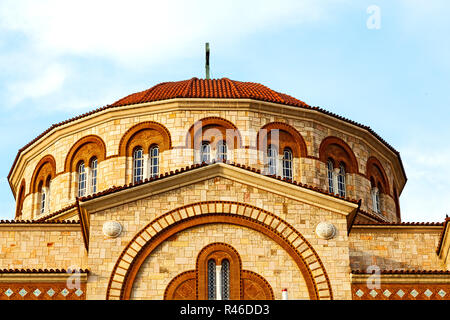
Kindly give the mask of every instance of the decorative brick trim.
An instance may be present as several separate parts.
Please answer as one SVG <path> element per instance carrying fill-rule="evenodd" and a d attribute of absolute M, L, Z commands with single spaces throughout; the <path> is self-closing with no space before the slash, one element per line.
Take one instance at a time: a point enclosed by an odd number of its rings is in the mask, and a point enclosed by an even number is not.
<path fill-rule="evenodd" d="M 448 270 L 379 270 L 380 274 L 387 274 L 392 275 L 396 274 L 407 275 L 415 275 L 420 274 L 418 275 L 431 274 L 435 275 L 437 274 L 446 275 L 450 275 L 450 271 Z M 351 272 L 352 274 L 365 275 L 373 274 L 376 272 L 369 273 L 365 271 L 361 270 L 352 270 Z"/>
<path fill-rule="evenodd" d="M 73 220 L 59 220 L 61 221 L 55 220 L 42 221 L 30 220 L 0 220 L 0 224 L 12 224 L 16 225 L 23 224 L 68 224 L 79 224 L 79 221 Z"/>
<path fill-rule="evenodd" d="M 265 278 L 258 274 L 254 272 L 247 270 L 243 270 L 242 273 L 242 281 L 244 284 L 244 294 L 243 299 L 245 300 L 249 298 L 246 295 L 245 284 L 246 280 L 250 280 L 251 282 L 259 284 L 260 287 L 264 289 L 264 292 L 266 296 L 266 300 L 275 300 L 275 296 L 272 288 L 268 281 Z"/>
<path fill-rule="evenodd" d="M 31 181 L 29 192 L 29 194 L 37 192 L 37 188 L 39 184 L 40 181 L 46 182 L 48 175 L 50 175 L 52 180 L 56 175 L 56 162 L 53 156 L 51 155 L 46 155 L 39 161 L 35 168 L 32 176 Z M 44 172 L 45 176 L 41 173 L 41 170 L 47 163 L 49 167 L 45 173 Z"/>
<path fill-rule="evenodd" d="M 67 269 L 0 269 L 0 274 L 10 274 L 14 273 L 14 274 L 18 273 L 31 274 L 39 273 L 46 274 L 65 274 L 69 272 L 69 270 Z M 73 269 L 75 270 L 70 270 L 72 274 L 73 273 L 83 273 L 87 274 L 89 273 L 89 269 Z"/>
<path fill-rule="evenodd" d="M 217 265 L 220 265 L 223 259 L 228 259 L 230 263 L 230 300 L 238 300 L 242 298 L 243 294 L 243 288 L 241 279 L 242 265 L 242 261 L 239 254 L 231 245 L 224 243 L 211 243 L 201 250 L 197 257 L 196 264 L 196 295 L 198 300 L 208 300 L 208 283 L 207 279 L 199 279 L 203 276 L 207 276 L 207 264 L 210 259 L 214 259 Z"/>
<path fill-rule="evenodd" d="M 135 277 L 141 266 L 148 256 L 163 242 L 173 235 L 189 228 L 199 225 L 218 223 L 223 223 L 239 225 L 258 231 L 268 236 L 286 250 L 296 263 L 303 276 L 308 288 L 310 299 L 334 299 L 329 278 L 323 264 L 315 250 L 303 236 L 288 223 L 277 216 L 263 209 L 239 202 L 223 201 L 208 201 L 195 203 L 169 211 L 151 222 L 134 236 L 122 252 L 112 270 L 105 299 L 129 299 Z M 166 222 L 168 215 L 174 221 L 171 225 Z M 273 219 L 266 219 L 269 215 Z M 270 224 L 265 221 L 269 220 Z"/>
<path fill-rule="evenodd" d="M 329 158 L 333 158 L 335 167 L 338 168 L 340 162 L 344 162 L 346 166 L 346 172 L 359 174 L 358 162 L 352 150 L 348 144 L 343 140 L 337 137 L 333 136 L 329 136 L 322 140 L 319 149 L 319 160 L 326 164 Z"/>
<path fill-rule="evenodd" d="M 376 186 L 380 183 L 383 188 L 383 193 L 390 195 L 391 195 L 391 193 L 388 179 L 385 171 L 383 166 L 379 160 L 376 157 L 372 156 L 367 160 L 366 167 L 366 177 L 370 182 L 371 178 L 373 178 Z M 378 170 L 381 174 L 381 178 L 377 172 Z"/>
<path fill-rule="evenodd" d="M 176 294 L 180 287 L 185 286 L 189 282 L 195 282 L 194 286 L 190 283 L 189 288 L 193 290 L 182 298 L 189 300 L 207 300 L 207 279 L 199 280 L 201 275 L 206 275 L 208 270 L 198 268 L 202 265 L 206 265 L 210 258 L 209 256 L 205 256 L 205 251 L 221 251 L 224 249 L 236 257 L 238 264 L 230 268 L 230 300 L 244 300 L 248 299 L 245 288 L 246 282 L 256 285 L 263 290 L 265 297 L 263 300 L 274 300 L 274 296 L 273 289 L 265 278 L 254 272 L 246 270 L 242 270 L 241 265 L 241 259 L 237 251 L 230 245 L 223 243 L 212 243 L 201 250 L 197 258 L 196 269 L 184 272 L 178 275 L 171 280 L 167 286 L 164 295 L 164 300 L 172 300 L 176 299 Z M 238 270 L 233 271 L 233 267 Z M 262 300 L 259 296 L 257 300 Z M 184 287 L 182 291 L 187 289 Z"/>
<path fill-rule="evenodd" d="M 191 271 L 186 271 L 178 275 L 171 280 L 167 286 L 164 293 L 164 300 L 175 300 L 174 295 L 179 286 L 183 284 L 187 281 L 192 281 L 196 282 L 197 277 L 197 273 L 196 270 L 189 270 Z M 196 286 L 194 283 L 192 290 L 189 295 L 184 298 L 190 298 L 186 300 L 195 300 L 196 298 Z"/>

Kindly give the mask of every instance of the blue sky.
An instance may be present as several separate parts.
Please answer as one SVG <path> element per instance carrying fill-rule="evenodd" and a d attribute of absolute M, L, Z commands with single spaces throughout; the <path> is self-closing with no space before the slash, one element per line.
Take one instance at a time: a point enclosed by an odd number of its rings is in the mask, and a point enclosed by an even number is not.
<path fill-rule="evenodd" d="M 18 150 L 52 124 L 113 102 L 130 93 L 146 89 L 160 82 L 204 77 L 204 42 L 211 44 L 211 73 L 213 78 L 227 77 L 236 80 L 258 82 L 307 102 L 369 126 L 400 151 L 408 178 L 407 184 L 400 198 L 403 221 L 442 221 L 450 209 L 450 110 L 450 21 L 447 16 L 450 11 L 450 2 L 443 0 L 401 0 L 379 1 L 352 0 L 206 1 L 103 1 L 0 0 L 0 146 L 2 153 L 0 160 L 0 219 L 13 219 L 15 204 L 6 177 Z M 374 12 L 379 13 L 379 28 L 368 28 L 374 20 Z M 367 10 L 374 5 L 378 11 Z"/>

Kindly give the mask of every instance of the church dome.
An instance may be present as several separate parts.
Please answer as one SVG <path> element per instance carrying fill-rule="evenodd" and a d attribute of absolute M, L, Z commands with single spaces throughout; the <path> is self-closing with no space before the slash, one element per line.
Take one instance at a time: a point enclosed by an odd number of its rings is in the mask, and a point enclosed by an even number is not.
<path fill-rule="evenodd" d="M 141 92 L 131 94 L 115 102 L 110 106 L 119 106 L 143 103 L 179 98 L 215 98 L 238 99 L 251 99 L 293 106 L 308 107 L 304 102 L 282 93 L 277 92 L 259 83 L 235 81 L 227 78 L 215 79 L 199 79 L 195 77 L 189 80 L 161 83 Z"/>

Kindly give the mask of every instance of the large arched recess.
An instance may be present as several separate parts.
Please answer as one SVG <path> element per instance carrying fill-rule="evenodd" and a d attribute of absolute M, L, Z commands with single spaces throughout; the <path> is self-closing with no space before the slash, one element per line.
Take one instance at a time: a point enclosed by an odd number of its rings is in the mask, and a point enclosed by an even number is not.
<path fill-rule="evenodd" d="M 310 299 L 316 300 L 321 299 L 334 299 L 328 275 L 316 251 L 300 233 L 288 223 L 277 216 L 265 210 L 247 204 L 228 201 L 209 201 L 191 204 L 170 211 L 155 219 L 135 235 L 121 253 L 112 271 L 107 289 L 106 299 L 119 299 L 126 300 L 130 298 L 134 282 L 140 268 L 149 255 L 162 243 L 175 234 L 184 230 L 200 225 L 221 223 L 238 225 L 258 231 L 264 234 L 280 245 L 294 260 L 303 276 L 308 289 Z"/>
<path fill-rule="evenodd" d="M 280 154 L 283 154 L 285 148 L 290 148 L 296 158 L 307 157 L 307 147 L 305 142 L 301 134 L 292 126 L 282 122 L 272 122 L 265 125 L 258 131 L 257 136 L 257 145 L 256 145 L 258 149 L 265 148 L 270 144 L 273 144 L 272 137 L 272 130 L 279 130 L 278 137 L 279 141 L 275 143 L 278 149 Z"/>

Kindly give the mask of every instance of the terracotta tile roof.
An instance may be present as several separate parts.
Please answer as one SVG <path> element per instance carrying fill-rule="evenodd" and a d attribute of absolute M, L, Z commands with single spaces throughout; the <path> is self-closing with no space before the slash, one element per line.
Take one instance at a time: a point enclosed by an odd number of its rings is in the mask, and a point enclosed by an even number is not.
<path fill-rule="evenodd" d="M 89 269 L 67 269 L 69 270 L 63 269 L 0 269 L 0 274 L 2 274 L 9 273 L 7 274 L 16 273 L 29 273 L 27 274 L 34 273 L 42 273 L 55 274 L 72 273 L 76 272 L 77 273 L 89 273 Z"/>
<path fill-rule="evenodd" d="M 251 99 L 270 102 L 314 110 L 367 130 L 371 134 L 397 155 L 403 173 L 406 179 L 406 175 L 399 152 L 396 150 L 369 127 L 327 111 L 319 107 L 313 107 L 308 105 L 302 101 L 285 94 L 274 91 L 263 85 L 256 83 L 234 81 L 226 78 L 205 80 L 203 79 L 193 78 L 188 80 L 173 82 L 166 82 L 158 84 L 147 90 L 129 95 L 111 104 L 69 119 L 59 123 L 54 124 L 19 150 L 8 175 L 9 179 L 21 153 L 38 140 L 54 129 L 65 124 L 84 118 L 107 109 L 128 105 L 147 102 L 165 100 L 177 98 L 222 98 Z"/>
<path fill-rule="evenodd" d="M 0 220 L 0 224 L 79 224 L 79 221 L 73 220 L 60 220 L 62 221 L 56 220 L 45 221 L 31 220 Z"/>
<path fill-rule="evenodd" d="M 358 214 L 365 216 L 366 216 L 377 221 L 381 223 L 386 222 L 386 220 L 380 217 L 366 211 L 359 209 L 358 212 Z M 360 225 L 365 223 L 361 223 L 355 222 L 354 226 L 355 225 Z"/>
<path fill-rule="evenodd" d="M 446 217 L 445 221 L 443 225 L 444 225 L 439 241 L 438 246 L 436 252 L 439 256 L 441 251 L 444 239 L 445 234 L 450 221 L 450 217 Z"/>
<path fill-rule="evenodd" d="M 110 188 L 92 195 L 86 196 L 78 199 L 83 202 L 103 196 L 145 184 L 150 183 L 156 180 L 159 180 L 185 172 L 191 171 L 203 167 L 217 163 L 214 161 L 209 163 L 196 164 L 162 174 L 155 178 L 146 179 L 143 181 L 135 183 L 132 183 L 118 187 L 114 186 Z M 354 203 L 358 204 L 358 201 L 353 199 L 342 197 L 338 195 L 330 193 L 328 191 L 312 186 L 300 183 L 300 182 L 284 179 L 282 177 L 273 175 L 269 176 L 265 175 L 268 177 L 311 190 L 337 198 L 343 200 Z M 226 161 L 225 164 L 244 169 L 245 170 L 260 174 L 262 174 L 261 170 L 237 163 Z"/>
<path fill-rule="evenodd" d="M 206 80 L 204 79 L 193 78 L 189 80 L 174 82 L 167 82 L 161 83 L 147 90 L 129 95 L 115 102 L 110 106 L 119 106 L 143 103 L 178 98 L 216 98 L 251 99 L 282 104 L 294 106 L 309 107 L 307 104 L 288 95 L 277 92 L 263 85 L 258 83 L 234 81 L 227 78 Z"/>
<path fill-rule="evenodd" d="M 69 210 L 77 207 L 76 203 L 73 204 L 68 206 L 50 214 L 36 220 L 34 221 L 38 222 L 42 222 L 47 220 L 51 218 L 59 215 Z"/>
<path fill-rule="evenodd" d="M 404 275 L 423 274 L 421 275 L 428 274 L 450 274 L 450 270 L 380 270 L 380 274 L 386 274 L 395 275 L 399 274 Z M 351 273 L 354 274 L 363 274 L 361 275 L 368 274 L 374 274 L 375 270 L 371 273 L 361 270 L 352 270 Z"/>

